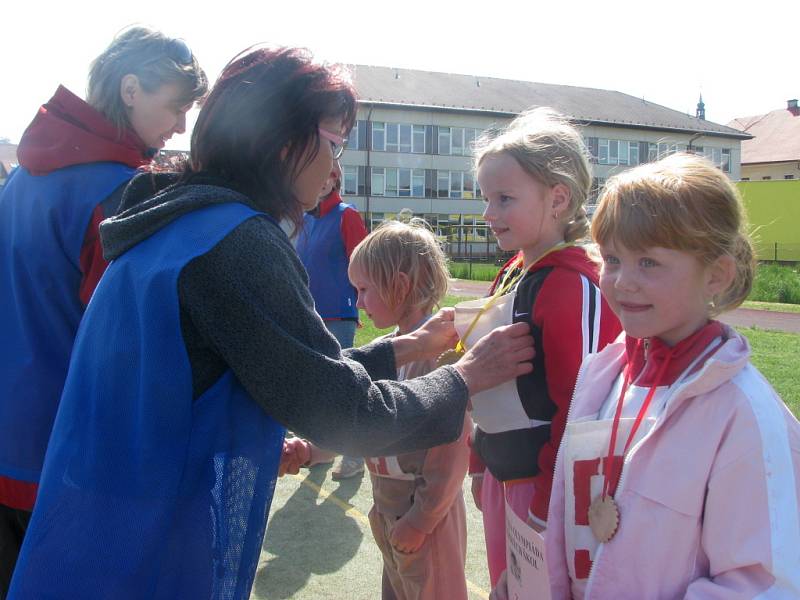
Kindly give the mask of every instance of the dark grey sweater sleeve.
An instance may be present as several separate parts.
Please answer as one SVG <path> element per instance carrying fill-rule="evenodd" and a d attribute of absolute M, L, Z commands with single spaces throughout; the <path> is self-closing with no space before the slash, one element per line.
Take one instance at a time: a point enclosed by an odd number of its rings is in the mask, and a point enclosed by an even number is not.
<path fill-rule="evenodd" d="M 315 311 L 304 270 L 288 239 L 279 229 L 262 217 L 254 217 L 241 224 L 209 252 L 186 265 L 179 279 L 182 327 L 191 331 L 194 342 L 187 344 L 192 369 L 207 369 L 210 356 L 234 372 L 250 395 L 268 414 L 287 427 L 321 446 L 349 454 L 377 456 L 411 451 L 454 441 L 460 434 L 468 396 L 464 381 L 452 367 L 441 368 L 422 378 L 400 382 L 388 381 L 396 376 L 392 343 L 386 340 L 343 354 Z M 388 379 L 374 381 L 370 374 Z"/>

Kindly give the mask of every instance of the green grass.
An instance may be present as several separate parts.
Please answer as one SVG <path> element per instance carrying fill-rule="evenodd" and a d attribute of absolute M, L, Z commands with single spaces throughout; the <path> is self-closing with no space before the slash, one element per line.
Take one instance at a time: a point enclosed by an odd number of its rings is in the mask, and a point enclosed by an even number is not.
<path fill-rule="evenodd" d="M 800 313 L 800 304 L 777 303 L 757 301 L 748 300 L 742 304 L 742 308 L 779 312 Z"/>
<path fill-rule="evenodd" d="M 493 264 L 477 263 L 449 262 L 448 265 L 451 277 L 458 279 L 466 279 L 478 281 L 493 281 L 500 267 Z"/>
<path fill-rule="evenodd" d="M 758 301 L 784 303 L 800 305 L 800 273 L 796 267 L 792 267 L 770 264 L 763 264 L 758 267 L 749 299 Z"/>
<path fill-rule="evenodd" d="M 755 328 L 741 328 L 740 332 L 748 338 L 752 348 L 752 362 L 773 386 L 793 413 L 800 419 L 800 373 L 797 368 L 797 358 L 800 354 L 800 335 L 796 334 L 768 331 Z"/>

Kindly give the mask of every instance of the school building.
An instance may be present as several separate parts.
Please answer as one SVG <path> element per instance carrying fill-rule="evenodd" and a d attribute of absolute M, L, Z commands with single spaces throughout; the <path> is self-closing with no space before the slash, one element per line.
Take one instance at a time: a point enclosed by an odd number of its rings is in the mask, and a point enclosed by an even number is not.
<path fill-rule="evenodd" d="M 472 142 L 488 128 L 502 126 L 525 109 L 535 106 L 550 106 L 579 124 L 592 157 L 594 176 L 592 203 L 607 178 L 618 172 L 675 151 L 692 151 L 707 156 L 735 181 L 741 176 L 741 142 L 752 137 L 748 132 L 706 121 L 701 97 L 695 117 L 617 91 L 374 66 L 351 65 L 359 100 L 358 119 L 342 158 L 344 200 L 356 206 L 370 227 L 406 208 L 427 220 L 439 233 L 451 237 L 456 227 L 472 241 L 490 243 L 482 217 L 483 201 L 474 174 L 471 152 Z"/>

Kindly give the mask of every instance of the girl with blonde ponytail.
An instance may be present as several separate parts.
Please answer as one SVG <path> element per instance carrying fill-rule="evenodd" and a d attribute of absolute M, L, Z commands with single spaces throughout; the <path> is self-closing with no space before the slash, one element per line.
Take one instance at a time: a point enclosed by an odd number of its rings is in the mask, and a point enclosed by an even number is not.
<path fill-rule="evenodd" d="M 611 342 L 620 333 L 619 323 L 602 298 L 598 285 L 598 266 L 577 243 L 586 237 L 589 227 L 584 205 L 591 185 L 591 172 L 581 135 L 563 116 L 545 107 L 523 113 L 496 136 L 480 140 L 476 153 L 477 177 L 486 199 L 484 216 L 501 249 L 519 251 L 503 269 L 490 290 L 492 298 L 456 308 L 456 327 L 468 346 L 476 337 L 497 327 L 519 321 L 529 324 L 537 348 L 533 372 L 473 399 L 475 428 L 470 469 L 474 500 L 482 511 L 492 587 L 496 587 L 506 566 L 506 507 L 541 530 L 546 526 L 553 468 L 579 366 L 584 357 Z"/>
<path fill-rule="evenodd" d="M 738 193 L 726 175 L 702 157 L 675 155 L 620 174 L 607 183 L 590 229 L 603 257 L 600 287 L 623 326 L 626 336 L 583 362 L 556 468 L 550 507 L 547 552 L 553 598 L 800 598 L 800 425 L 750 360 L 750 349 L 745 338 L 713 317 L 738 306 L 748 295 L 753 279 L 754 258 Z"/>

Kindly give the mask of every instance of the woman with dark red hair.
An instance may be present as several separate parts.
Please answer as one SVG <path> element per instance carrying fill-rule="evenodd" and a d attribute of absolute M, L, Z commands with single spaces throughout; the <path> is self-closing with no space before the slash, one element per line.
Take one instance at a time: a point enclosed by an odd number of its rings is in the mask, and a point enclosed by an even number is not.
<path fill-rule="evenodd" d="M 460 433 L 469 396 L 530 369 L 531 341 L 524 328 L 508 328 L 472 349 L 457 365 L 444 367 L 420 379 L 395 383 L 398 365 L 436 355 L 455 343 L 451 314 L 445 313 L 415 333 L 343 353 L 314 310 L 304 269 L 278 222 L 286 217 L 299 225 L 304 209 L 311 209 L 355 118 L 356 100 L 350 83 L 340 70 L 314 62 L 304 50 L 258 49 L 236 57 L 225 69 L 202 110 L 193 134 L 190 165 L 180 176 L 141 175 L 126 189 L 122 212 L 101 226 L 105 255 L 112 260 L 82 321 L 44 467 L 39 496 L 12 583 L 10 598 L 249 598 L 279 464 L 285 426 L 328 448 L 360 455 L 394 454 L 455 440 Z"/>

